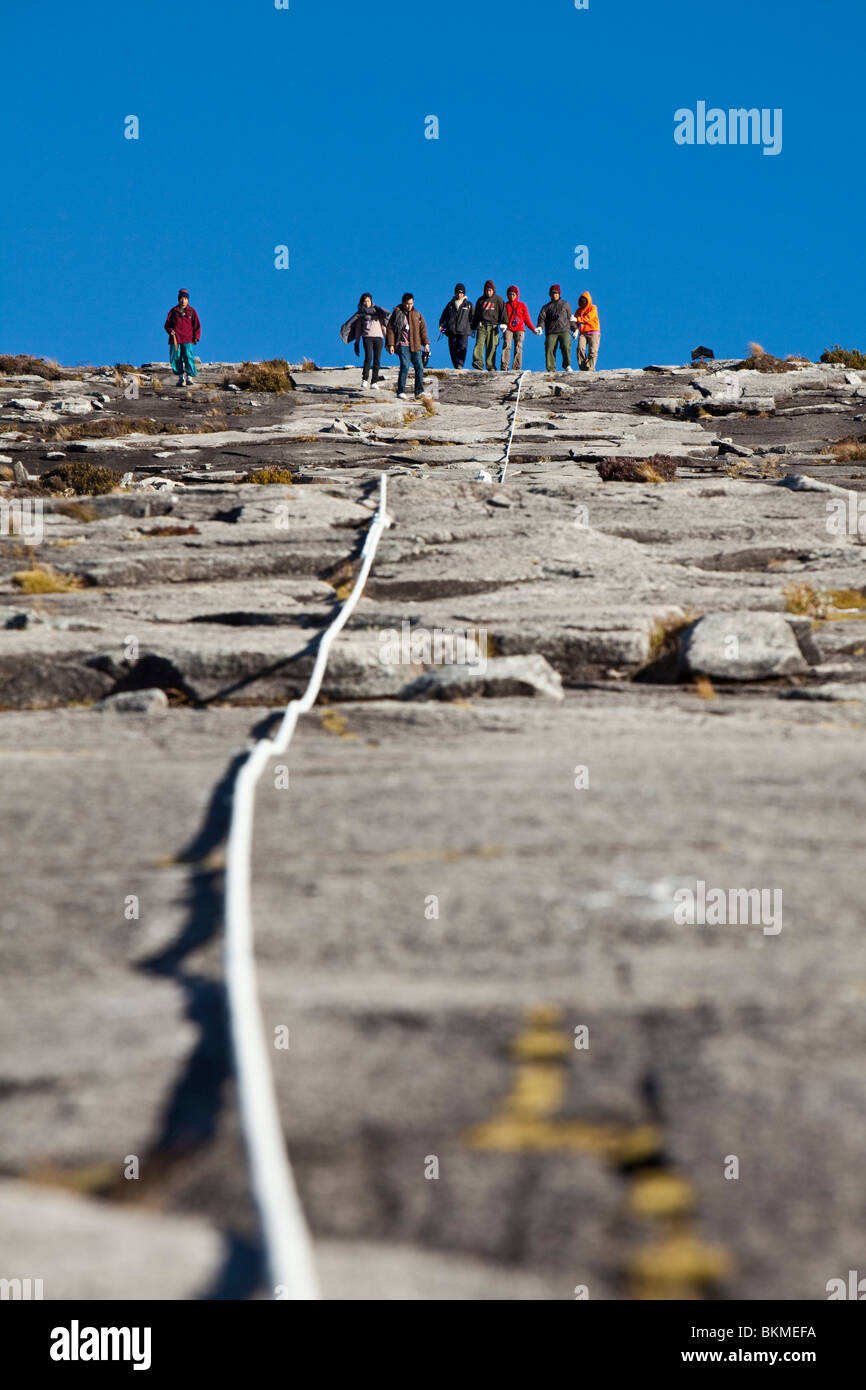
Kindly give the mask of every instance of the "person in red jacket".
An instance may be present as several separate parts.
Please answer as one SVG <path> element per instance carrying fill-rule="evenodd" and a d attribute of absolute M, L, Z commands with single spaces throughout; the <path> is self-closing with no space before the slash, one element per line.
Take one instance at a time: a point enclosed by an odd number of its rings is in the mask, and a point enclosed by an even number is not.
<path fill-rule="evenodd" d="M 506 318 L 501 354 L 500 371 L 508 371 L 513 343 L 513 371 L 520 371 L 522 367 L 522 357 L 524 333 L 527 328 L 534 333 L 535 327 L 527 307 L 519 298 L 519 286 L 513 285 L 507 289 Z"/>
<path fill-rule="evenodd" d="M 189 303 L 189 294 L 187 289 L 183 288 L 178 291 L 178 303 L 168 313 L 164 327 L 169 336 L 170 363 L 178 378 L 177 383 L 179 387 L 191 385 L 190 378 L 197 375 L 193 347 L 200 341 L 201 325 L 197 312 Z"/>

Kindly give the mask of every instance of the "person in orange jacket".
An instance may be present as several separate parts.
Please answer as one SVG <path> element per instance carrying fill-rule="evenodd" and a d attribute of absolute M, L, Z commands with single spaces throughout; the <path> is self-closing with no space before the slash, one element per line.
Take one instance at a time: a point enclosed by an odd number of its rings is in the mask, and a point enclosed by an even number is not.
<path fill-rule="evenodd" d="M 583 292 L 579 298 L 576 319 L 577 326 L 574 336 L 577 340 L 578 347 L 577 352 L 579 369 L 583 371 L 595 371 L 600 343 L 600 322 L 597 308 L 588 292 Z"/>

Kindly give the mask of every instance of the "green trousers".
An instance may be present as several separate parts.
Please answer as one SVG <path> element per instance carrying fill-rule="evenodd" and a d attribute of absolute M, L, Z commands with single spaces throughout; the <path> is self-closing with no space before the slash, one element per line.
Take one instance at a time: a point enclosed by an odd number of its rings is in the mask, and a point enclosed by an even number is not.
<path fill-rule="evenodd" d="M 499 341 L 499 329 L 497 325 L 493 325 L 482 322 L 478 326 L 472 362 L 474 368 L 480 369 L 485 367 L 489 371 L 495 370 L 495 362 L 496 352 Z"/>
<path fill-rule="evenodd" d="M 560 348 L 562 360 L 562 365 L 564 369 L 571 365 L 571 335 L 567 330 L 557 333 L 547 334 L 545 339 L 546 353 L 546 371 L 551 372 L 556 372 L 556 349 L 558 344 Z"/>

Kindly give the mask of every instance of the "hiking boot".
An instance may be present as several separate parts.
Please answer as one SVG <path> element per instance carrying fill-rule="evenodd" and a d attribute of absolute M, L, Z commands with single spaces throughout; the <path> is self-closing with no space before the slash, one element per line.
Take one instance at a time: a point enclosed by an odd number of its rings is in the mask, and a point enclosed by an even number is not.
<path fill-rule="evenodd" d="M 571 373 L 573 372 L 573 368 L 571 365 L 567 365 L 565 369 L 566 373 Z"/>
<path fill-rule="evenodd" d="M 400 391 L 397 395 L 397 399 L 404 400 L 408 400 L 408 395 Z"/>
<path fill-rule="evenodd" d="M 379 391 L 380 389 L 378 382 L 373 382 L 370 389 L 374 391 Z"/>

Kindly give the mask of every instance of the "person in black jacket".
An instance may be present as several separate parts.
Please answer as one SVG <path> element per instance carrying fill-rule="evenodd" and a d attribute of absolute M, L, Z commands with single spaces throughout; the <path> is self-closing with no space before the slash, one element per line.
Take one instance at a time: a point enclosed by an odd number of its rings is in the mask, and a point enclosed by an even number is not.
<path fill-rule="evenodd" d="M 485 284 L 484 294 L 476 301 L 473 312 L 472 328 L 476 333 L 476 344 L 473 354 L 472 364 L 474 369 L 492 371 L 496 369 L 496 352 L 499 341 L 499 329 L 506 321 L 505 303 L 501 296 L 496 294 L 494 281 L 488 280 Z"/>
<path fill-rule="evenodd" d="M 460 369 L 464 368 L 470 333 L 472 329 L 473 307 L 466 295 L 465 285 L 458 282 L 455 287 L 454 296 L 448 303 L 440 316 L 439 329 L 448 338 L 449 350 L 453 367 Z"/>
<path fill-rule="evenodd" d="M 344 343 L 355 342 L 355 354 L 360 356 L 360 346 L 363 342 L 364 351 L 361 390 L 365 390 L 372 370 L 371 389 L 379 390 L 381 354 L 389 316 L 388 311 L 374 303 L 371 294 L 365 293 L 360 296 L 356 312 L 341 327 L 340 334 Z"/>
<path fill-rule="evenodd" d="M 545 333 L 546 369 L 550 374 L 556 371 L 556 348 L 560 349 L 564 370 L 569 373 L 573 371 L 571 363 L 571 333 L 575 322 L 569 302 L 561 298 L 561 288 L 559 284 L 550 285 L 550 299 L 538 313 L 536 333 Z"/>

